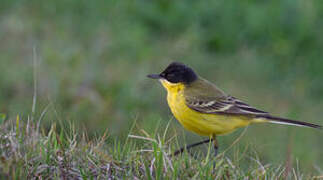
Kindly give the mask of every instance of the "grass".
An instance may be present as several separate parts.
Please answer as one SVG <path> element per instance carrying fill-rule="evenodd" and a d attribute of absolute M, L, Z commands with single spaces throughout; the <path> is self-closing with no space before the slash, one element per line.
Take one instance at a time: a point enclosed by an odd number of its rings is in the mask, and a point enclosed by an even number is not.
<path fill-rule="evenodd" d="M 115 137 L 110 136 L 107 132 L 102 136 L 89 140 L 86 133 L 78 133 L 72 124 L 59 130 L 58 124 L 53 124 L 47 133 L 42 129 L 37 127 L 37 122 L 33 121 L 29 118 L 24 122 L 18 115 L 15 120 L 6 120 L 1 123 L 0 146 L 1 155 L 0 160 L 0 179 L 96 179 L 202 179 L 317 179 L 322 176 L 315 176 L 312 174 L 303 174 L 298 165 L 294 167 L 282 164 L 275 165 L 268 163 L 263 163 L 257 153 L 251 149 L 246 149 L 242 152 L 235 151 L 236 156 L 231 157 L 226 153 L 230 148 L 223 151 L 215 159 L 212 155 L 211 146 L 208 146 L 208 150 L 205 155 L 200 150 L 191 155 L 187 153 L 174 157 L 169 156 L 177 147 L 177 137 L 167 138 L 167 127 L 162 134 L 158 134 L 152 135 L 142 130 L 140 135 L 134 135 L 130 129 L 128 137 L 124 140 L 119 140 Z M 239 141 L 238 137 L 235 143 Z M 248 164 L 247 168 L 244 164 Z"/>
<path fill-rule="evenodd" d="M 304 174 L 299 166 L 299 161 L 294 168 L 289 159 L 279 164 L 264 163 L 256 150 L 247 146 L 243 149 L 233 149 L 244 135 L 247 127 L 241 134 L 229 147 L 223 150 L 217 157 L 213 156 L 211 143 L 206 146 L 207 151 L 185 152 L 177 156 L 171 156 L 175 149 L 179 148 L 179 140 L 176 133 L 169 133 L 170 121 L 162 131 L 157 128 L 153 131 L 146 131 L 138 127 L 135 121 L 130 129 L 126 138 L 124 139 L 111 135 L 108 130 L 95 137 L 89 137 L 86 130 L 82 131 L 75 126 L 74 121 L 65 121 L 59 118 L 47 129 L 41 125 L 41 121 L 52 104 L 47 105 L 41 113 L 36 114 L 37 94 L 37 79 L 36 56 L 34 56 L 34 92 L 31 113 L 26 118 L 22 118 L 18 115 L 14 118 L 7 118 L 5 114 L 0 114 L 0 179 L 7 179 L 150 179 L 265 179 L 318 179 L 323 177 L 322 175 Z M 318 174 L 323 172 L 317 167 Z M 160 122 L 154 125 L 159 128 Z M 137 127 L 137 132 L 133 129 Z"/>
<path fill-rule="evenodd" d="M 68 1 L 64 0 L 46 1 L 3 0 L 0 9 L 0 114 L 1 133 L 0 164 L 2 177 L 21 179 L 25 177 L 58 177 L 74 173 L 76 177 L 93 177 L 104 174 L 102 169 L 109 169 L 111 175 L 118 177 L 165 177 L 181 179 L 194 176 L 198 178 L 210 176 L 228 179 L 226 172 L 232 177 L 255 179 L 259 176 L 270 179 L 287 177 L 309 179 L 323 174 L 322 131 L 273 125 L 258 125 L 250 127 L 243 137 L 233 144 L 234 137 L 241 131 L 219 138 L 222 148 L 232 147 L 216 159 L 217 167 L 212 167 L 214 159 L 207 151 L 207 145 L 193 149 L 197 157 L 193 158 L 187 154 L 167 160 L 166 156 L 184 144 L 200 140 L 188 133 L 177 135 L 183 129 L 175 120 L 171 121 L 166 137 L 164 130 L 171 115 L 165 101 L 165 92 L 157 83 L 147 79 L 146 74 L 159 72 L 173 60 L 180 61 L 194 68 L 201 76 L 214 82 L 226 92 L 243 100 L 256 107 L 280 116 L 322 125 L 323 71 L 322 51 L 323 41 L 322 30 L 323 3 L 317 0 L 229 1 L 173 1 L 165 0 L 148 2 L 144 0 L 102 1 Z M 129 130 L 135 118 L 137 121 L 133 130 Z"/>

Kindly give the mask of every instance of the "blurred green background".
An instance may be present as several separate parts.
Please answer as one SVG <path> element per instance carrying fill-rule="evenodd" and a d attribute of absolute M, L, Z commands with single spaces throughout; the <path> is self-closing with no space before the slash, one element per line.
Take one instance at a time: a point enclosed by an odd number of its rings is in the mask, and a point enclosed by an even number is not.
<path fill-rule="evenodd" d="M 107 129 L 110 134 L 116 137 L 126 137 L 130 127 L 136 120 L 135 131 L 144 130 L 152 134 L 157 128 L 160 133 L 170 121 L 169 138 L 176 133 L 189 144 L 202 138 L 186 131 L 172 118 L 165 99 L 166 94 L 159 83 L 146 78 L 147 74 L 161 71 L 173 60 L 182 62 L 194 68 L 202 76 L 214 82 L 225 91 L 259 108 L 281 116 L 323 125 L 323 82 L 323 35 L 323 3 L 319 0 L 302 0 L 244 1 L 236 0 L 180 1 L 162 0 L 158 1 L 138 0 L 110 0 L 106 1 L 66 0 L 45 1 L 29 0 L 1 0 L 0 9 L 0 112 L 12 117 L 19 114 L 27 119 L 31 112 L 34 92 L 34 71 L 37 79 L 37 97 L 36 112 L 37 118 L 48 107 L 41 124 L 46 128 L 57 121 L 66 122 L 73 122 L 79 126 L 79 130 L 98 135 Z M 290 158 L 294 164 L 299 160 L 301 168 L 314 172 L 323 167 L 323 132 L 313 129 L 262 124 L 249 127 L 246 134 L 235 148 L 242 149 L 252 146 L 251 150 L 256 151 L 260 159 L 268 164 L 283 163 Z M 221 150 L 229 146 L 242 130 L 220 138 Z"/>

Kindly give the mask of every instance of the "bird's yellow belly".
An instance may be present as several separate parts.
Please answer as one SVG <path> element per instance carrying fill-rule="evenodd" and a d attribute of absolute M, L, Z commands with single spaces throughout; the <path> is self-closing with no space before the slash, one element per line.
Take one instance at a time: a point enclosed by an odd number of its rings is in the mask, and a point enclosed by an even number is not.
<path fill-rule="evenodd" d="M 215 114 L 207 114 L 198 112 L 189 108 L 185 103 L 184 97 L 182 93 L 174 93 L 168 92 L 167 99 L 170 108 L 172 112 L 175 117 L 186 129 L 194 132 L 200 135 L 206 136 L 219 135 L 229 133 L 238 128 L 243 127 L 249 125 L 250 121 L 246 117 L 238 116 L 231 116 Z"/>

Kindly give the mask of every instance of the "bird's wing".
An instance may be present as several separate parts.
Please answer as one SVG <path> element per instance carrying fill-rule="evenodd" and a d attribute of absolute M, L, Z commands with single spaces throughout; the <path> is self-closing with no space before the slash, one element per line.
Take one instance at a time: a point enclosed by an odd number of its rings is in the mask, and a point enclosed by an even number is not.
<path fill-rule="evenodd" d="M 186 101 L 186 105 L 190 108 L 196 111 L 203 113 L 212 113 L 225 114 L 246 115 L 269 115 L 269 113 L 259 110 L 243 102 L 238 99 L 231 96 L 227 95 L 213 84 L 208 81 L 203 79 L 199 79 L 196 83 L 184 89 L 184 96 Z"/>
<path fill-rule="evenodd" d="M 188 86 L 184 89 L 184 96 L 187 106 L 193 110 L 203 113 L 210 114 L 238 115 L 246 116 L 250 116 L 254 118 L 260 118 L 267 119 L 268 122 L 282 124 L 301 126 L 305 126 L 315 128 L 323 128 L 322 126 L 305 122 L 298 121 L 272 116 L 267 112 L 259 110 L 245 103 L 238 99 L 231 96 L 225 94 L 222 90 L 218 89 L 215 85 L 203 79 L 199 79 L 194 85 Z"/>
<path fill-rule="evenodd" d="M 245 115 L 269 115 L 269 113 L 264 111 L 259 110 L 243 102 L 238 99 L 231 96 L 223 96 L 221 97 L 187 97 L 186 100 L 186 105 L 190 108 L 194 110 L 202 113 L 217 114 L 226 114 Z"/>

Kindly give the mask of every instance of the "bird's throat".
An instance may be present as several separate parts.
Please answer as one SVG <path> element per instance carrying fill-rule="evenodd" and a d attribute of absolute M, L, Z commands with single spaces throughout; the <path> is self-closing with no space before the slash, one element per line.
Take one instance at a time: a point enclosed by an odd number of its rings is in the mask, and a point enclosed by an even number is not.
<path fill-rule="evenodd" d="M 160 81 L 164 88 L 167 90 L 168 94 L 178 93 L 184 90 L 184 84 L 182 83 L 172 83 L 166 80 L 161 79 Z"/>

